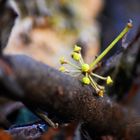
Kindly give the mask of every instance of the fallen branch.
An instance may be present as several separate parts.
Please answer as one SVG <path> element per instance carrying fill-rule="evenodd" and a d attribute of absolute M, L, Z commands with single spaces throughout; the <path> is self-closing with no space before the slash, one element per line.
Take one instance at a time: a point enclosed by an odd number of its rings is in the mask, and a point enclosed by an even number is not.
<path fill-rule="evenodd" d="M 128 125 L 131 121 L 133 115 L 132 111 L 131 113 L 126 109 L 119 105 L 111 101 L 107 96 L 103 98 L 97 97 L 92 88 L 89 86 L 82 85 L 80 81 L 76 79 L 62 73 L 42 63 L 36 61 L 26 56 L 15 55 L 11 56 L 5 56 L 0 60 L 6 65 L 0 65 L 0 69 L 8 79 L 9 75 L 7 71 L 8 67 L 11 71 L 11 74 L 13 78 L 18 84 L 23 93 L 22 97 L 18 92 L 11 96 L 15 98 L 21 101 L 29 108 L 34 112 L 38 109 L 49 113 L 49 116 L 59 123 L 64 122 L 77 121 L 82 123 L 85 128 L 89 133 L 95 131 L 95 135 L 104 135 L 109 134 L 114 135 L 118 137 L 124 137 Z M 8 87 L 4 87 L 4 88 L 0 86 L 0 89 L 4 90 L 0 93 L 4 93 L 5 96 L 9 96 L 9 95 L 9 91 Z M 1 82 L 5 79 L 1 78 Z"/>

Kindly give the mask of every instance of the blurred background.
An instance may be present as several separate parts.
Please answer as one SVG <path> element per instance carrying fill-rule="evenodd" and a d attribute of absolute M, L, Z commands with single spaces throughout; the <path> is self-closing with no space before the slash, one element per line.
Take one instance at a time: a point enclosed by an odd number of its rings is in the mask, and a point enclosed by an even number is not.
<path fill-rule="evenodd" d="M 130 19 L 133 21 L 134 27 L 128 37 L 130 41 L 135 35 L 139 25 L 140 21 L 140 14 L 139 16 L 140 8 L 140 0 L 117 0 L 119 1 L 111 0 L 106 1 L 104 0 L 70 0 L 72 1 L 64 0 L 26 0 L 22 1 L 16 0 L 15 1 L 11 0 L 10 2 L 12 6 L 17 12 L 19 16 L 18 17 L 8 44 L 8 46 L 5 51 L 5 53 L 20 54 L 25 54 L 30 56 L 36 59 L 46 63 L 54 67 L 57 67 L 60 56 L 68 57 L 70 52 L 75 44 L 81 45 L 86 62 L 91 62 L 102 50 L 106 48 L 109 43 L 115 38 L 124 27 L 128 20 Z M 121 43 L 119 43 L 110 54 L 111 55 L 117 50 Z"/>
<path fill-rule="evenodd" d="M 130 18 L 133 22 L 134 28 L 129 34 L 125 43 L 128 44 L 135 36 L 140 25 L 140 0 L 9 0 L 9 5 L 16 11 L 18 15 L 10 37 L 7 46 L 4 51 L 5 54 L 24 54 L 49 65 L 55 68 L 59 68 L 59 58 L 63 56 L 68 59 L 70 59 L 69 55 L 73 48 L 75 44 L 82 46 L 82 54 L 86 62 L 90 63 L 101 51 L 105 49 L 108 45 L 120 32 L 128 21 Z M 0 118 L 0 125 L 4 128 L 8 128 L 14 124 L 21 124 L 29 122 L 37 118 L 30 112 L 20 103 L 16 103 L 6 99 L 0 98 L 0 114 L 4 114 Z M 118 50 L 121 45 L 120 41 L 113 50 L 109 54 L 105 59 L 114 54 Z"/>
<path fill-rule="evenodd" d="M 25 54 L 30 56 L 36 59 L 46 63 L 54 67 L 57 67 L 59 58 L 62 56 L 68 57 L 74 45 L 77 44 L 81 45 L 83 48 L 83 53 L 87 62 L 89 62 L 98 54 L 100 46 L 100 25 L 96 19 L 103 7 L 103 1 L 101 0 L 95 1 L 97 0 L 70 0 L 72 1 L 64 0 L 28 0 L 20 1 L 16 0 L 16 4 L 12 1 L 12 5 L 18 13 L 19 15 L 14 28 L 5 53 L 20 54 Z"/>

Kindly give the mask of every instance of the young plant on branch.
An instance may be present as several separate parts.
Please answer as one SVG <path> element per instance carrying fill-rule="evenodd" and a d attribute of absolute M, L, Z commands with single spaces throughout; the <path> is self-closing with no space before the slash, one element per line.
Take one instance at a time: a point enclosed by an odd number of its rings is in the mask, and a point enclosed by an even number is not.
<path fill-rule="evenodd" d="M 100 79 L 106 81 L 106 84 L 109 85 L 113 84 L 113 81 L 110 76 L 104 77 L 93 72 L 93 71 L 98 63 L 102 60 L 107 53 L 112 49 L 119 40 L 123 38 L 128 31 L 132 28 L 132 21 L 128 22 L 126 26 L 122 31 L 113 41 L 96 59 L 90 64 L 85 63 L 82 57 L 81 52 L 81 47 L 75 45 L 73 51 L 71 55 L 73 59 L 74 60 L 78 62 L 79 64 L 78 66 L 74 64 L 67 60 L 66 61 L 64 57 L 63 56 L 60 60 L 61 65 L 68 64 L 75 68 L 74 72 L 67 69 L 63 66 L 61 66 L 59 70 L 62 72 L 69 73 L 75 72 L 76 73 L 82 75 L 82 77 L 81 82 L 86 85 L 88 85 L 90 84 L 95 90 L 97 94 L 101 97 L 103 97 L 105 91 L 105 87 L 103 85 L 99 85 L 94 79 L 95 77 Z"/>

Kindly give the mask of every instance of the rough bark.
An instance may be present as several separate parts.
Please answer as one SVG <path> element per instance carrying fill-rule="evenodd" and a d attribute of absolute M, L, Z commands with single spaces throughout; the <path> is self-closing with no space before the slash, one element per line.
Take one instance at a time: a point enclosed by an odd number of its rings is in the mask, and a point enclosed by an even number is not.
<path fill-rule="evenodd" d="M 95 131 L 96 135 L 100 134 L 101 135 L 109 134 L 114 135 L 118 137 L 123 137 L 127 128 L 127 125 L 130 123 L 132 112 L 131 113 L 126 109 L 110 100 L 107 96 L 103 98 L 96 96 L 94 90 L 89 86 L 82 85 L 80 81 L 76 79 L 62 73 L 40 62 L 38 62 L 26 56 L 15 56 L 17 55 L 10 56 L 10 55 L 0 59 L 7 67 L 0 65 L 0 69 L 8 79 L 7 66 L 11 70 L 11 74 L 18 85 L 23 92 L 22 95 L 18 93 L 14 93 L 14 95 L 10 96 L 15 98 L 21 101 L 28 107 L 33 111 L 41 110 L 49 113 L 49 114 L 54 121 L 61 122 L 68 122 L 74 120 L 82 123 L 85 128 L 89 133 Z M 5 96 L 9 96 L 9 91 L 8 87 L 4 87 L 0 86 L 3 90 L 1 93 L 3 92 Z M 6 86 L 10 84 L 7 83 L 2 86 Z M 1 82 L 3 82 L 4 78 L 1 78 Z M 14 85 L 9 85 L 12 86 Z"/>

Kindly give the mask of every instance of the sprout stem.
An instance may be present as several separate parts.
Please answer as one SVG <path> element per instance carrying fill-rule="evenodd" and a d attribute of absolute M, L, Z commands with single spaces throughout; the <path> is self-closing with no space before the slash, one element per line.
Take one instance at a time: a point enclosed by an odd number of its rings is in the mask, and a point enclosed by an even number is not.
<path fill-rule="evenodd" d="M 94 73 L 91 73 L 91 75 L 98 78 L 103 80 L 107 80 L 107 77 L 105 77 L 98 75 Z"/>
<path fill-rule="evenodd" d="M 90 64 L 90 69 L 93 69 L 96 64 L 100 61 L 101 61 L 101 60 L 113 47 L 119 40 L 123 38 L 123 37 L 132 27 L 132 23 L 130 22 L 128 22 L 126 26 L 123 30 L 115 39 L 101 54 Z"/>
<path fill-rule="evenodd" d="M 67 64 L 71 65 L 71 66 L 76 68 L 76 69 L 80 70 L 80 67 L 68 61 L 67 60 Z"/>

